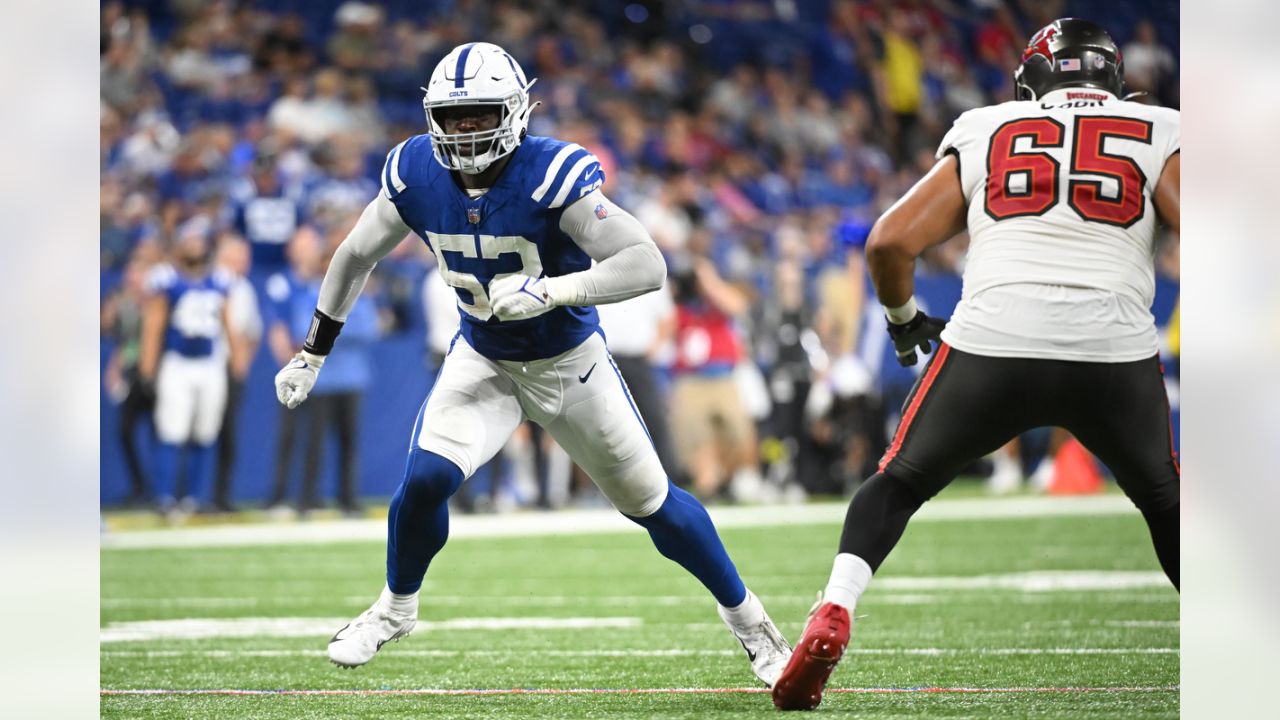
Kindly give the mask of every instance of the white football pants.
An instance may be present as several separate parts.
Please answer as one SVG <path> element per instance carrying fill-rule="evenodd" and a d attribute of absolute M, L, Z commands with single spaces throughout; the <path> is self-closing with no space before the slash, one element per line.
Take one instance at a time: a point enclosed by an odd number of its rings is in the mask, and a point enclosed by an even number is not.
<path fill-rule="evenodd" d="M 161 357 L 156 380 L 156 403 L 154 417 L 157 434 L 161 442 L 175 444 L 191 442 L 203 445 L 212 444 L 218 436 L 226 406 L 227 392 L 226 359 L 217 355 L 200 358 L 186 357 L 174 352 L 167 352 Z"/>
<path fill-rule="evenodd" d="M 419 415 L 413 442 L 417 447 L 437 454 L 457 464 L 468 478 L 499 451 L 525 417 L 544 427 L 571 458 L 582 467 L 620 513 L 642 518 L 656 512 L 667 496 L 667 478 L 640 416 L 600 334 L 595 333 L 578 346 L 558 356 L 529 362 L 492 360 L 480 355 L 461 336 L 456 340 Z"/>

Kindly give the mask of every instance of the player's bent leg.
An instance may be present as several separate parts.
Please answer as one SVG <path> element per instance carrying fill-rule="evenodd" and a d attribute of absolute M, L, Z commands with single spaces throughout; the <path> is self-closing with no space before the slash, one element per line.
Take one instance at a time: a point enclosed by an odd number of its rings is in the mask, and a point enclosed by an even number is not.
<path fill-rule="evenodd" d="M 955 350 L 944 344 L 931 360 L 903 408 L 903 419 L 880 463 L 880 470 L 861 486 L 850 503 L 831 577 L 789 662 L 773 691 L 774 704 L 781 709 L 813 709 L 819 704 L 828 679 L 846 649 L 855 605 L 875 572 L 900 539 L 911 517 L 923 504 L 949 484 L 963 463 L 995 450 L 1023 430 L 1036 425 L 1036 413 L 1043 404 L 1031 391 L 1037 384 L 1024 380 L 1030 368 L 1016 361 L 982 357 Z"/>
<path fill-rule="evenodd" d="M 453 462 L 436 453 L 414 447 L 407 460 L 404 479 L 391 501 L 388 518 L 387 583 L 392 592 L 404 595 L 416 593 L 420 588 L 431 559 L 442 549 L 447 539 L 449 522 L 448 499 L 457 491 L 464 479 L 463 471 Z"/>
<path fill-rule="evenodd" d="M 369 661 L 385 643 L 408 635 L 416 625 L 418 599 L 417 594 L 430 561 L 444 547 L 448 533 L 448 500 L 464 480 L 463 471 L 453 462 L 435 453 L 414 446 L 406 462 L 405 477 L 391 501 L 388 518 L 387 584 L 378 600 L 367 610 L 335 634 L 329 643 L 328 654 L 331 661 L 343 667 L 356 667 Z"/>
<path fill-rule="evenodd" d="M 934 492 L 920 491 L 915 485 L 884 472 L 874 475 L 860 486 L 851 501 L 847 511 L 839 544 L 839 553 L 853 555 L 862 559 L 873 571 L 877 570 L 900 539 L 911 517 Z"/>
<path fill-rule="evenodd" d="M 774 688 L 773 701 L 782 710 L 813 709 L 819 705 L 827 682 L 843 655 L 850 637 L 853 611 L 860 596 L 865 590 L 872 576 L 901 537 L 910 518 L 935 491 L 926 493 L 890 474 L 882 472 L 873 476 L 859 488 L 849 506 L 836 558 L 828 585 L 811 611 L 807 624 L 791 658 Z"/>
<path fill-rule="evenodd" d="M 1169 451 L 1164 456 L 1142 461 L 1143 451 L 1110 437 L 1078 433 L 1077 437 L 1113 471 L 1118 484 L 1142 514 L 1147 524 L 1158 561 L 1175 589 L 1180 589 L 1180 476 Z"/>
<path fill-rule="evenodd" d="M 1112 470 L 1119 485 L 1140 511 L 1147 523 L 1159 563 L 1175 588 L 1180 588 L 1180 472 L 1174 447 L 1167 396 L 1158 357 L 1146 360 L 1085 368 L 1096 386 L 1103 389 L 1081 417 L 1073 418 L 1068 429 Z"/>
<path fill-rule="evenodd" d="M 655 546 L 662 555 L 679 564 L 698 579 L 717 600 L 719 614 L 746 652 L 757 677 L 768 686 L 773 686 L 790 656 L 791 647 L 776 627 L 758 598 L 747 590 L 726 551 L 705 508 L 691 495 L 668 481 L 666 495 L 655 512 L 644 516 L 625 515 L 648 531 Z"/>
<path fill-rule="evenodd" d="M 706 510 L 692 495 L 668 482 L 666 497 L 658 508 L 648 515 L 640 516 L 624 513 L 627 517 L 647 530 L 655 546 L 663 556 L 679 564 L 696 577 L 711 593 L 720 605 L 727 607 L 738 607 L 746 599 L 747 591 L 733 563 L 729 558 Z"/>
<path fill-rule="evenodd" d="M 594 336 L 558 362 L 561 373 L 577 375 L 579 383 L 568 382 L 564 408 L 552 417 L 538 418 L 574 461 L 581 466 L 620 512 L 646 529 L 661 554 L 682 566 L 702 583 L 718 601 L 721 616 L 747 652 L 754 673 L 768 685 L 772 685 L 791 651 L 756 597 L 747 590 L 728 555 L 705 508 L 688 493 L 670 483 L 624 382 L 598 336 Z M 602 372 L 589 373 L 594 366 L 602 366 Z"/>
<path fill-rule="evenodd" d="M 521 409 L 511 390 L 511 382 L 501 376 L 493 362 L 482 357 L 464 343 L 457 343 L 448 355 L 437 381 L 421 410 L 413 430 L 403 479 L 392 501 L 388 517 L 387 584 L 377 602 L 362 615 L 339 631 L 328 646 L 331 661 L 349 668 L 368 662 L 384 643 L 404 637 L 415 627 L 418 611 L 418 592 L 431 560 L 443 547 L 448 537 L 448 500 L 475 470 L 494 456 L 521 420 Z"/>

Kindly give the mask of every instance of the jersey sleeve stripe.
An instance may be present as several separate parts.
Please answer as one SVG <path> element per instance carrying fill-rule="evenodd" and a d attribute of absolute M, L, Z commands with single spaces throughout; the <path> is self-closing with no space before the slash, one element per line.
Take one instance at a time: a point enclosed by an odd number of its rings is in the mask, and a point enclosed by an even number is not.
<path fill-rule="evenodd" d="M 402 180 L 398 170 L 398 165 L 401 152 L 406 142 L 402 142 L 393 150 L 390 165 L 390 174 L 393 187 L 397 193 L 402 192 L 406 187 L 406 183 Z"/>
<path fill-rule="evenodd" d="M 586 151 L 579 145 L 571 143 L 562 148 L 553 159 L 542 182 L 534 191 L 530 197 L 535 201 L 540 202 L 549 190 L 562 166 L 571 155 L 579 151 Z"/>
<path fill-rule="evenodd" d="M 384 195 L 389 199 L 393 199 L 405 189 L 406 185 L 401 178 L 398 171 L 398 164 L 400 153 L 406 141 L 396 146 L 389 154 L 381 178 Z"/>
<path fill-rule="evenodd" d="M 393 199 L 394 196 L 390 189 L 389 175 L 391 154 L 389 152 L 387 161 L 381 174 L 381 183 L 384 196 L 389 199 Z"/>
<path fill-rule="evenodd" d="M 569 193 L 576 183 L 578 179 L 582 177 L 584 171 L 592 164 L 598 164 L 597 158 L 589 152 L 585 157 L 581 158 L 571 169 L 562 183 L 557 194 L 548 207 L 555 208 L 560 207 L 565 201 Z"/>

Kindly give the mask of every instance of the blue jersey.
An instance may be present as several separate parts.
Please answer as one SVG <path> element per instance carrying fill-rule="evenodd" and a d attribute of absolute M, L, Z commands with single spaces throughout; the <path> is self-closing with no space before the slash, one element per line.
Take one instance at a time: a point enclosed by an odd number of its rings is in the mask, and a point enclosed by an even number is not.
<path fill-rule="evenodd" d="M 292 194 L 281 187 L 272 193 L 262 194 L 250 179 L 237 187 L 234 193 L 234 219 L 236 228 L 249 243 L 252 251 L 254 268 L 282 268 L 285 264 L 285 246 L 295 233 L 303 218 L 300 204 Z"/>
<path fill-rule="evenodd" d="M 425 240 L 437 259 L 442 277 L 457 293 L 462 335 L 479 354 L 498 360 L 532 360 L 556 356 L 582 343 L 598 326 L 598 314 L 593 307 L 558 307 L 538 317 L 515 321 L 499 321 L 490 310 L 488 287 L 493 278 L 516 273 L 542 278 L 558 276 L 589 269 L 592 259 L 559 229 L 560 215 L 568 205 L 604 184 L 604 174 L 596 157 L 581 146 L 544 137 L 527 136 L 517 148 L 495 184 L 479 197 L 471 198 L 434 158 L 429 135 L 417 135 L 403 142 L 390 152 L 382 173 L 383 193 L 395 204 L 404 222 Z"/>
<path fill-rule="evenodd" d="M 152 271 L 148 279 L 148 287 L 151 292 L 165 295 L 168 301 L 168 318 L 164 341 L 164 352 L 172 351 L 186 357 L 196 358 L 213 356 L 217 345 L 223 336 L 223 313 L 232 278 L 219 272 L 207 271 L 197 276 L 191 276 L 178 272 L 172 265 L 160 264 Z"/>

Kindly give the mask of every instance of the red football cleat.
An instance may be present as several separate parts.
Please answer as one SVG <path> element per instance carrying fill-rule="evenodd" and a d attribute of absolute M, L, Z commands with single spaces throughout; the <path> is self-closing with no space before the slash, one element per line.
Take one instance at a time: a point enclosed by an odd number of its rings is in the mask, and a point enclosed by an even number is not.
<path fill-rule="evenodd" d="M 812 615 L 788 663 L 773 688 L 772 695 L 775 706 L 781 710 L 813 710 L 820 704 L 827 681 L 844 653 L 850 636 L 851 624 L 850 615 L 846 609 L 833 603 L 825 603 Z"/>

